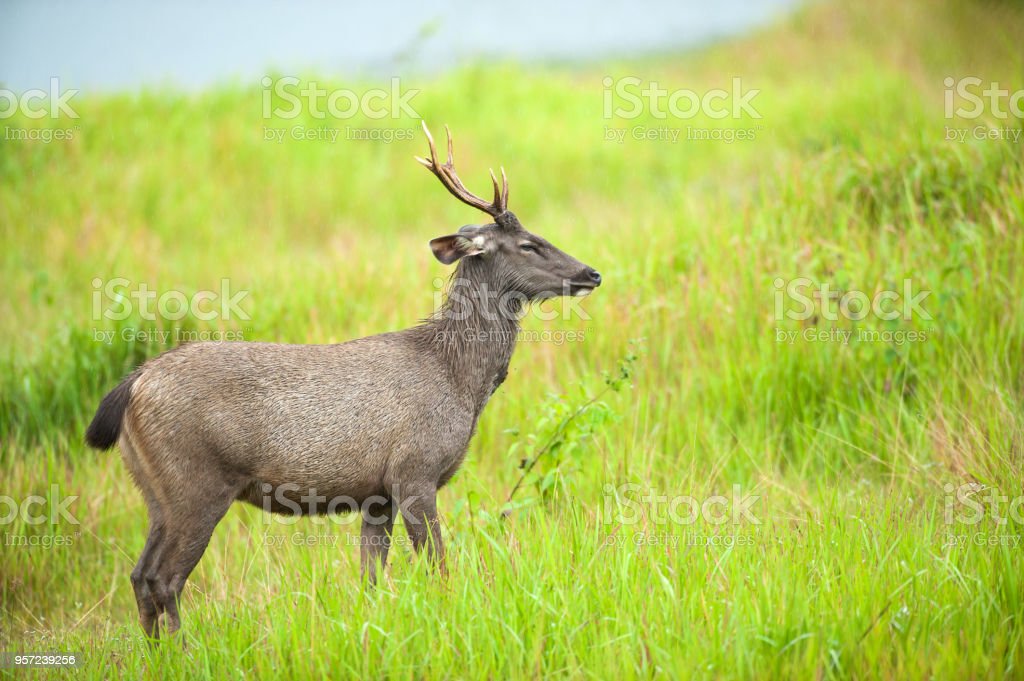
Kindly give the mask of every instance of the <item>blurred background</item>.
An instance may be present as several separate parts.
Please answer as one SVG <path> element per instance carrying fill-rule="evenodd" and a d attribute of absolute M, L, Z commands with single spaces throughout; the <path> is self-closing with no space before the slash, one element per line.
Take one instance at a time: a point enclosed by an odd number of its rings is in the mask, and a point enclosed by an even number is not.
<path fill-rule="evenodd" d="M 561 676 L 587 678 L 1020 678 L 1024 669 L 1024 523 L 999 509 L 960 521 L 962 502 L 984 492 L 1024 501 L 1024 6 L 1008 0 L 625 2 L 573 7 L 550 2 L 421 4 L 32 2 L 0 1 L 0 624 L 0 651 L 88 651 L 77 678 L 191 677 L 494 678 Z M 488 194 L 488 168 L 507 170 L 512 208 L 524 225 L 603 273 L 601 289 L 568 308 L 547 302 L 528 316 L 506 381 L 487 406 L 462 469 L 439 496 L 453 579 L 440 583 L 396 547 L 387 582 L 375 596 L 360 593 L 355 524 L 268 521 L 255 509 L 238 506 L 221 523 L 184 596 L 185 656 L 141 645 L 129 575 L 147 534 L 145 505 L 115 453 L 87 450 L 82 434 L 101 397 L 140 363 L 180 343 L 198 339 L 327 344 L 410 326 L 434 311 L 452 270 L 433 260 L 427 242 L 485 216 L 454 200 L 412 157 L 427 153 L 420 122 L 452 129 L 459 175 L 472 192 Z M 756 521 L 667 523 L 651 498 L 732 499 L 736 489 L 757 497 Z M 901 314 L 836 314 L 845 296 L 892 300 Z M 8 511 L 37 499 L 69 511 L 36 523 Z M 199 315 L 172 303 L 208 294 L 234 304 Z M 636 492 L 633 525 L 618 515 L 623 485 Z"/>
<path fill-rule="evenodd" d="M 523 62 L 562 62 L 661 52 L 703 44 L 762 25 L 797 5 L 796 0 L 731 0 L 710 4 L 651 0 L 641 3 L 619 2 L 557 4 L 535 0 L 508 5 L 459 1 L 427 5 L 406 0 L 381 5 L 309 0 L 284 4 L 271 0 L 247 3 L 244 12 L 227 3 L 187 2 L 173 4 L 104 0 L 96 2 L 9 0 L 0 27 L 0 82 L 13 89 L 30 89 L 56 75 L 66 87 L 87 90 L 121 90 L 169 85 L 190 89 L 232 82 L 256 82 L 268 72 L 362 75 L 390 75 L 431 72 L 477 60 L 513 60 Z"/>

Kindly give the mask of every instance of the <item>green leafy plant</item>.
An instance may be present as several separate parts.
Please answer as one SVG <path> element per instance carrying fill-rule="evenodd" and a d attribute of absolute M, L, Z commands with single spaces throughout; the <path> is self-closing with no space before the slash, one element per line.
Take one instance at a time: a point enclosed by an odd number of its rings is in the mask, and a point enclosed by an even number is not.
<path fill-rule="evenodd" d="M 507 496 L 503 515 L 507 515 L 517 508 L 531 505 L 539 500 L 548 501 L 570 484 L 573 472 L 583 465 L 584 460 L 600 430 L 618 415 L 605 399 L 611 393 L 632 387 L 634 366 L 642 347 L 643 339 L 634 339 L 629 342 L 629 349 L 620 361 L 615 372 L 603 371 L 601 387 L 592 393 L 585 381 L 578 384 L 575 399 L 566 394 L 551 393 L 538 409 L 539 413 L 530 431 L 523 435 L 517 429 L 505 431 L 517 437 L 507 452 L 509 458 L 521 455 L 518 467 L 522 472 Z M 517 493 L 527 485 L 533 488 L 535 496 L 516 498 Z M 529 456 L 521 456 L 523 451 L 529 451 Z"/>

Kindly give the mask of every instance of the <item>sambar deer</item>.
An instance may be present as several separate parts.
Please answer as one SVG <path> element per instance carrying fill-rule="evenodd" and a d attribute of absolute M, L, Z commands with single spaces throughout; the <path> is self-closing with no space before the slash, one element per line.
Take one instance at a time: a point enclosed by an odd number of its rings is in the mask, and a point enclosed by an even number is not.
<path fill-rule="evenodd" d="M 455 171 L 449 132 L 447 162 L 440 164 L 432 136 L 424 123 L 431 159 L 418 158 L 457 199 L 492 216 L 493 224 L 467 226 L 429 242 L 435 258 L 447 265 L 458 262 L 444 305 L 431 319 L 411 328 L 326 346 L 246 342 L 200 342 L 179 346 L 143 364 L 104 397 L 85 435 L 89 445 L 105 450 L 118 443 L 126 465 L 145 498 L 150 520 L 148 539 L 131 577 L 144 632 L 158 639 L 162 614 L 168 634 L 180 628 L 178 607 L 184 585 L 206 549 L 214 529 L 235 499 L 278 512 L 312 514 L 354 509 L 362 511 L 361 568 L 371 583 L 386 561 L 395 515 L 401 515 L 415 549 L 443 566 L 443 549 L 435 495 L 460 467 L 484 405 L 506 377 L 524 306 L 530 301 L 565 295 L 585 295 L 601 284 L 600 274 L 526 229 L 508 208 L 509 185 L 502 169 L 502 187 L 491 171 L 495 197 L 489 202 L 467 191 Z M 340 498 L 352 501 L 340 507 L 331 502 Z"/>

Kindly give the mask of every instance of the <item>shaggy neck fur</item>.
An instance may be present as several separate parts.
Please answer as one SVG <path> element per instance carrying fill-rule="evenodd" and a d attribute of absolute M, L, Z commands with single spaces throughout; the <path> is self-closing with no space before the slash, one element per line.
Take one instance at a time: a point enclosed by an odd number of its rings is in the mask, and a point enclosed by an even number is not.
<path fill-rule="evenodd" d="M 465 257 L 459 264 L 452 278 L 445 303 L 435 316 L 424 325 L 433 346 L 450 368 L 452 380 L 462 394 L 469 396 L 478 416 L 493 392 L 505 379 L 519 330 L 519 321 L 524 302 L 522 296 L 516 295 L 510 281 L 504 281 L 495 273 L 491 262 L 477 257 Z"/>

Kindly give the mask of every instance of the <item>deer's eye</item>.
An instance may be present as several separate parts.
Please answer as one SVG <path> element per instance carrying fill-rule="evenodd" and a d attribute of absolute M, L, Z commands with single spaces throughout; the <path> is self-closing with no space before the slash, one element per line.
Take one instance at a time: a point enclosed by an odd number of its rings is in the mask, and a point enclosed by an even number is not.
<path fill-rule="evenodd" d="M 520 243 L 520 248 L 523 252 L 534 253 L 538 253 L 538 248 L 534 244 L 530 243 Z"/>

